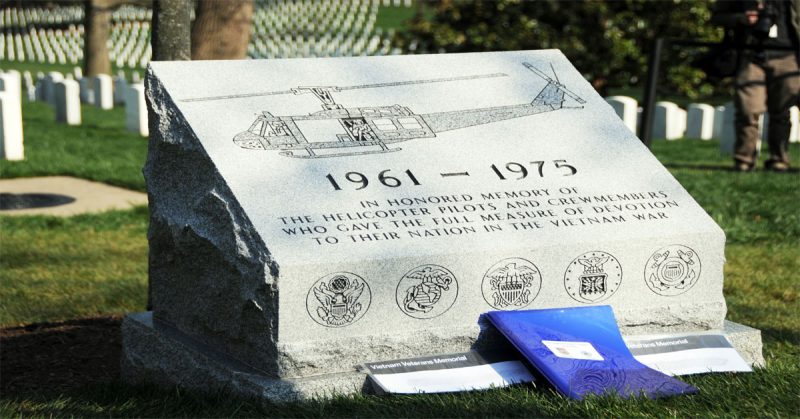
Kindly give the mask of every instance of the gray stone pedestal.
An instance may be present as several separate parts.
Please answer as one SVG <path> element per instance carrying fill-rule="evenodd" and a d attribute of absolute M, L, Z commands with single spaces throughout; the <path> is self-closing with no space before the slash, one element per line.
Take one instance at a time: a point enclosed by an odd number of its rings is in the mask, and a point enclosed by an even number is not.
<path fill-rule="evenodd" d="M 123 345 L 122 368 L 124 380 L 130 383 L 153 383 L 166 386 L 177 386 L 205 392 L 222 391 L 267 402 L 285 402 L 369 391 L 370 387 L 365 374 L 354 369 L 340 373 L 316 375 L 301 378 L 287 379 L 272 378 L 183 334 L 174 328 L 160 322 L 154 322 L 151 311 L 127 315 L 122 324 Z M 760 331 L 737 323 L 726 321 L 723 332 L 748 363 L 758 366 L 764 366 Z M 365 358 L 364 362 L 379 361 Z"/>

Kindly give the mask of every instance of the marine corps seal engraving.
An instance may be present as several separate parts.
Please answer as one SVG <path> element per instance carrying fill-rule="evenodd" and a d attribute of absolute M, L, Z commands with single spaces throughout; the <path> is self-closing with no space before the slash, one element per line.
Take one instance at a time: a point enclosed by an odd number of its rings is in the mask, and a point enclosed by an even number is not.
<path fill-rule="evenodd" d="M 355 274 L 347 272 L 337 272 L 325 276 L 316 281 L 307 296 L 306 304 L 308 313 L 315 322 L 326 327 L 342 327 L 347 326 L 359 320 L 367 311 L 371 302 L 371 294 L 369 286 L 364 279 Z"/>
<path fill-rule="evenodd" d="M 499 261 L 490 268 L 484 276 L 482 283 L 482 293 L 485 301 L 495 309 L 504 310 L 514 310 L 526 307 L 536 298 L 541 288 L 541 274 L 538 268 L 530 261 L 520 258 L 510 258 Z"/>
<path fill-rule="evenodd" d="M 565 273 L 564 282 L 566 290 L 573 299 L 585 303 L 596 303 L 611 297 L 620 286 L 622 279 L 622 269 L 617 259 L 610 254 L 602 251 L 592 251 L 580 255 L 569 264 Z"/>
<path fill-rule="evenodd" d="M 444 313 L 452 307 L 458 295 L 458 283 L 452 272 L 442 266 L 430 264 L 425 264 L 412 269 L 401 278 L 396 288 L 396 299 L 398 306 L 403 313 L 411 317 L 419 319 L 428 319 L 436 317 Z"/>
<path fill-rule="evenodd" d="M 665 296 L 674 296 L 684 293 L 694 286 L 699 278 L 701 270 L 701 263 L 699 257 L 695 251 L 686 246 L 680 245 L 671 245 L 658 250 L 648 259 L 644 272 L 646 285 L 655 293 Z"/>

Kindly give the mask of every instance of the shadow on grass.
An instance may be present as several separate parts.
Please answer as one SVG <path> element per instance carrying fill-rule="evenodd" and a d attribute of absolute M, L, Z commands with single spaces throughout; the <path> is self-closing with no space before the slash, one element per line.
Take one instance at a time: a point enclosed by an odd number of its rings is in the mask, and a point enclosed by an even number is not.
<path fill-rule="evenodd" d="M 735 314 L 735 321 L 744 323 L 760 330 L 762 335 L 762 339 L 765 344 L 788 344 L 795 347 L 800 344 L 800 332 L 791 324 L 781 324 L 770 320 L 770 316 L 777 315 L 773 311 L 768 308 L 750 304 L 734 304 L 728 305 L 728 314 Z M 790 313 L 785 314 L 790 315 Z"/>
<path fill-rule="evenodd" d="M 21 393 L 57 392 L 68 391 L 89 385 L 117 379 L 119 375 L 121 340 L 120 328 L 121 318 L 117 316 L 85 318 L 55 323 L 36 323 L 20 327 L 0 329 L 0 363 L 2 367 L 2 375 L 0 379 L 0 390 L 4 397 Z"/>
<path fill-rule="evenodd" d="M 762 331 L 762 338 L 765 343 L 784 343 L 792 345 L 796 345 L 800 344 L 800 333 L 791 329 L 771 327 L 762 327 L 758 329 Z"/>
<path fill-rule="evenodd" d="M 727 165 L 713 164 L 696 164 L 674 163 L 664 164 L 669 169 L 681 169 L 698 170 L 709 171 L 732 172 L 738 172 L 733 167 L 732 163 Z M 764 172 L 773 173 L 777 175 L 787 174 L 800 173 L 800 168 L 791 168 L 785 172 L 775 172 L 762 169 L 758 169 L 753 172 Z"/>

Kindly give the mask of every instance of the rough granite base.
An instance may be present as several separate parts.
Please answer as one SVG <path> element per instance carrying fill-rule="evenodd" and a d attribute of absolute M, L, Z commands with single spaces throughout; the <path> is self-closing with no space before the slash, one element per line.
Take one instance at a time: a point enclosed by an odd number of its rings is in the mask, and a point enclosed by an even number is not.
<path fill-rule="evenodd" d="M 151 311 L 127 315 L 122 323 L 123 352 L 121 369 L 123 380 L 130 383 L 149 383 L 167 386 L 175 386 L 205 392 L 222 392 L 269 402 L 283 402 L 368 392 L 370 387 L 365 374 L 356 370 L 335 374 L 327 374 L 289 379 L 279 379 L 266 376 L 228 356 L 187 337 L 179 331 L 165 324 L 154 323 Z M 763 366 L 761 331 L 726 320 L 723 332 L 746 361 L 755 366 Z M 464 350 L 453 348 L 442 348 L 443 353 Z"/>

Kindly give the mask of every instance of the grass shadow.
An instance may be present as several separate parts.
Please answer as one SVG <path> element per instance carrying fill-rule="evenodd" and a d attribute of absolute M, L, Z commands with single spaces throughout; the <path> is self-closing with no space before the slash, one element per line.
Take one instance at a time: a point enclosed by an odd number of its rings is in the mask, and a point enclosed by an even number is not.
<path fill-rule="evenodd" d="M 0 364 L 2 364 L 2 377 L 0 377 L 0 390 L 4 396 L 56 391 L 68 391 L 94 384 L 118 379 L 121 349 L 120 316 L 107 316 L 103 317 L 86 318 L 54 323 L 36 323 L 24 326 L 0 329 Z"/>
<path fill-rule="evenodd" d="M 681 163 L 669 163 L 664 165 L 669 169 L 682 169 L 695 170 L 710 171 L 733 172 L 738 172 L 733 168 L 732 164 L 728 165 L 714 164 L 703 164 Z M 753 172 L 764 172 L 775 173 L 776 175 L 785 174 L 800 173 L 800 168 L 791 168 L 785 172 L 775 172 L 764 170 L 757 170 Z"/>

